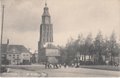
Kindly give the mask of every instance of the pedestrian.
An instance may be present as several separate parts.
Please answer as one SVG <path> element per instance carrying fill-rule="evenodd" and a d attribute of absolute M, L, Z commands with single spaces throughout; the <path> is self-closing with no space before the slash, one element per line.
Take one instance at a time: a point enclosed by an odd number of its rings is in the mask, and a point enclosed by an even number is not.
<path fill-rule="evenodd" d="M 64 63 L 64 68 L 66 68 L 66 63 Z"/>

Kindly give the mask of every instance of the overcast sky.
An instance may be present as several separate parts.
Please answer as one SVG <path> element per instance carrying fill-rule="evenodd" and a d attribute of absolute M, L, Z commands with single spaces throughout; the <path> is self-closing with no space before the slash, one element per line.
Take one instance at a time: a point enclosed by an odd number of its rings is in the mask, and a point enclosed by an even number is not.
<path fill-rule="evenodd" d="M 99 30 L 101 30 L 104 36 L 111 36 L 109 35 L 113 32 L 111 31 L 115 31 L 117 37 L 119 38 L 120 36 L 120 0 L 48 0 L 47 2 L 52 20 L 52 22 L 54 29 L 54 43 L 57 45 L 65 45 L 70 37 L 77 38 L 77 35 L 81 33 L 85 36 L 90 32 L 94 35 L 93 36 L 97 34 Z M 4 35 L 4 44 L 6 41 L 8 37 L 10 40 L 10 44 L 19 44 L 24 45 L 28 48 L 30 48 L 34 50 L 38 48 L 37 47 L 39 39 L 39 29 L 41 22 L 41 15 L 42 15 L 45 2 L 45 0 L 6 0 L 5 3 L 5 16 Z M 1 6 L 0 8 L 0 14 L 1 12 Z M 0 17 L 1 19 L 1 14 Z"/>

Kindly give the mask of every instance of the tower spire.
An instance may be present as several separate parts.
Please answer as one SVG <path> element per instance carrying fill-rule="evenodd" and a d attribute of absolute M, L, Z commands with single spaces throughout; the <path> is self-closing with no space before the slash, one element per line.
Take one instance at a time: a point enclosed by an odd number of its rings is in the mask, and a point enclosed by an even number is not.
<path fill-rule="evenodd" d="M 47 0 L 45 0 L 45 7 L 47 7 Z"/>

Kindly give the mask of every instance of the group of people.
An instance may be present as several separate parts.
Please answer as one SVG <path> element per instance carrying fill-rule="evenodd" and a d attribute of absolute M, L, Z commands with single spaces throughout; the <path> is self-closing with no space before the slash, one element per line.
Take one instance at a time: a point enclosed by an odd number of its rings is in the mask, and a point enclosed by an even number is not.
<path fill-rule="evenodd" d="M 45 67 L 46 69 L 49 68 L 47 69 L 51 68 L 56 69 L 64 67 L 65 68 L 69 67 L 73 67 L 77 68 L 81 66 L 80 65 L 79 63 L 74 64 L 73 62 L 71 65 L 69 65 L 65 63 L 64 64 L 52 63 L 47 62 L 46 64 L 45 62 Z"/>
<path fill-rule="evenodd" d="M 45 64 L 45 68 L 57 68 L 55 69 L 61 68 L 61 64 L 53 63 L 48 63 L 48 62 Z"/>

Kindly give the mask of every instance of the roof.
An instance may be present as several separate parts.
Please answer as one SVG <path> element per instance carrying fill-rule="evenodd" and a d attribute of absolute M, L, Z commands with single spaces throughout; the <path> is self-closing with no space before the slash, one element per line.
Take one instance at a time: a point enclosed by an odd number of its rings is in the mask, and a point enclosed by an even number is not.
<path fill-rule="evenodd" d="M 8 52 L 6 53 L 21 53 L 28 52 L 31 53 L 29 51 L 25 46 L 21 45 L 9 45 L 8 48 Z"/>
<path fill-rule="evenodd" d="M 57 48 L 54 44 L 50 43 L 46 43 L 44 46 L 44 48 L 47 48 L 50 49 L 48 48 L 53 49 L 57 49 Z"/>
<path fill-rule="evenodd" d="M 14 45 L 2 44 L 2 54 L 7 54 L 5 53 L 9 54 L 10 52 L 10 54 L 15 53 L 19 54 L 22 53 L 32 53 L 23 45 Z M 0 48 L 1 50 L 1 46 L 0 44 Z"/>

